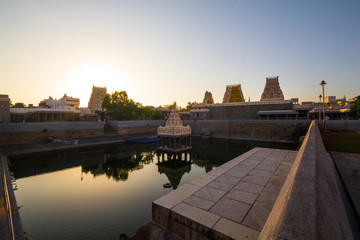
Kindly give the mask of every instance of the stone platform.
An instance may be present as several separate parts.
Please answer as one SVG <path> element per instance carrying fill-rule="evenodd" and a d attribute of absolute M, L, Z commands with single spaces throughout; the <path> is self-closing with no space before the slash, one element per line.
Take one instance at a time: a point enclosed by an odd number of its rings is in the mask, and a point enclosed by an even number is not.
<path fill-rule="evenodd" d="M 297 151 L 261 148 L 255 148 L 250 151 L 234 159 L 172 192 L 160 198 L 153 202 L 153 222 L 168 231 L 175 234 L 184 239 L 257 239 L 271 211 L 286 178 L 297 155 Z"/>

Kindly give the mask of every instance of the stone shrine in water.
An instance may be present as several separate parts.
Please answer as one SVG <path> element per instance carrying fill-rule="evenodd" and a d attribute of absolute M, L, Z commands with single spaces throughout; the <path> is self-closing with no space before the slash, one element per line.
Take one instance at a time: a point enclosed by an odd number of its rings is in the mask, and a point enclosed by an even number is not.
<path fill-rule="evenodd" d="M 177 110 L 173 110 L 170 114 L 165 126 L 159 126 L 157 131 L 159 140 L 157 149 L 161 151 L 172 153 L 178 153 L 186 151 L 191 149 L 191 129 L 189 125 L 185 126 L 184 127 Z"/>

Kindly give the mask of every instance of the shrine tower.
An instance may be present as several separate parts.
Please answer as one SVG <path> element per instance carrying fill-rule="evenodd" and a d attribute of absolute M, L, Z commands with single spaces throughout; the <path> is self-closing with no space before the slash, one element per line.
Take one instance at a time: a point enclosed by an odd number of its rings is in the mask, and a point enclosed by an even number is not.
<path fill-rule="evenodd" d="M 280 87 L 278 79 L 279 79 L 279 76 L 275 76 L 277 77 L 267 77 L 266 80 L 266 84 L 263 93 L 262 93 L 260 101 L 269 101 L 284 100 L 284 96 Z"/>

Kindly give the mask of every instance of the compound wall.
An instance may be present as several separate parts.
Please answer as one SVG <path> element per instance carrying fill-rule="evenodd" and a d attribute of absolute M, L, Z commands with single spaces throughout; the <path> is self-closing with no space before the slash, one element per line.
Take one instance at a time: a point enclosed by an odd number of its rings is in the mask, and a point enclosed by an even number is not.
<path fill-rule="evenodd" d="M 50 122 L 48 123 L 6 123 L 0 124 L 0 144 L 2 145 L 7 144 L 29 142 L 35 141 L 44 138 L 52 137 L 55 138 L 75 138 L 97 136 L 104 134 L 104 122 Z"/>

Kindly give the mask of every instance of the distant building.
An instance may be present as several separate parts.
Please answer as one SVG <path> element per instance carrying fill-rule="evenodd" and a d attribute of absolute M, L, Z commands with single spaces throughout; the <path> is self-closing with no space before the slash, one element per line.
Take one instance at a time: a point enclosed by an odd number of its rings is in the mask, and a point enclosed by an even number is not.
<path fill-rule="evenodd" d="M 9 123 L 10 121 L 10 100 L 8 95 L 0 95 L 0 123 Z"/>
<path fill-rule="evenodd" d="M 336 103 L 337 101 L 336 100 L 336 96 L 328 96 L 324 97 L 324 102 L 327 103 Z"/>
<path fill-rule="evenodd" d="M 206 90 L 205 95 L 203 101 L 204 104 L 214 104 L 214 99 L 213 101 L 212 93 L 207 91 Z"/>
<path fill-rule="evenodd" d="M 11 123 L 22 122 L 65 122 L 80 121 L 80 116 L 81 112 L 80 110 L 64 109 L 39 108 L 38 108 L 11 108 L 10 111 Z"/>
<path fill-rule="evenodd" d="M 80 103 L 80 99 L 71 97 L 64 94 L 64 95 L 61 99 L 57 100 L 58 99 L 53 99 L 51 96 L 47 99 L 42 100 L 39 104 L 39 106 L 47 107 L 53 109 L 63 109 L 74 110 L 77 108 L 79 108 Z"/>
<path fill-rule="evenodd" d="M 223 99 L 223 103 L 243 102 L 245 102 L 243 94 L 241 89 L 241 85 L 239 84 L 235 84 L 237 85 L 228 85 L 226 86 L 226 90 Z"/>
<path fill-rule="evenodd" d="M 88 108 L 93 111 L 102 110 L 102 109 L 101 105 L 104 98 L 107 93 L 107 91 L 106 87 L 96 87 L 93 85 L 92 91 L 88 105 Z"/>
<path fill-rule="evenodd" d="M 266 82 L 264 90 L 261 96 L 261 100 L 259 101 L 273 101 L 284 100 L 284 96 L 280 87 L 278 79 L 279 79 L 279 76 L 275 76 L 277 77 L 270 77 L 266 78 Z"/>

